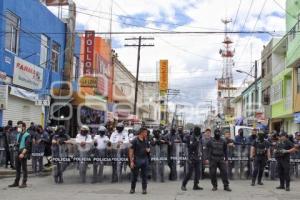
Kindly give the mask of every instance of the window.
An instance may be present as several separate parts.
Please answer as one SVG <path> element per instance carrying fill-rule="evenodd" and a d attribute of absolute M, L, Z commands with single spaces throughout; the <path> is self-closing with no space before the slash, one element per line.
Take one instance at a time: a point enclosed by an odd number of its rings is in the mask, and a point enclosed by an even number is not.
<path fill-rule="evenodd" d="M 48 40 L 47 36 L 43 35 L 41 35 L 41 43 L 40 58 L 40 66 L 45 68 L 47 67 L 48 59 L 48 48 L 49 50 L 48 44 Z"/>
<path fill-rule="evenodd" d="M 80 68 L 79 65 L 80 67 L 79 63 L 80 65 L 79 58 L 75 56 L 73 58 L 73 69 L 72 76 L 74 80 L 78 80 L 79 76 L 79 72 Z"/>
<path fill-rule="evenodd" d="M 266 64 L 265 60 L 262 64 L 262 78 L 264 78 L 266 74 Z"/>
<path fill-rule="evenodd" d="M 300 91 L 300 67 L 298 67 L 297 70 L 297 92 L 299 95 Z"/>
<path fill-rule="evenodd" d="M 272 104 L 276 103 L 282 99 L 282 81 L 280 81 L 278 82 L 273 85 L 272 84 L 271 91 L 271 100 Z"/>
<path fill-rule="evenodd" d="M 272 58 L 270 55 L 267 59 L 266 73 L 265 71 L 266 75 L 270 73 L 271 71 L 272 62 Z"/>
<path fill-rule="evenodd" d="M 269 105 L 270 103 L 270 87 L 269 87 L 263 91 L 263 102 L 262 100 L 263 104 L 264 105 Z"/>
<path fill-rule="evenodd" d="M 60 45 L 58 43 L 54 42 L 52 44 L 51 58 L 52 70 L 56 72 L 58 72 L 59 64 L 60 49 Z"/>
<path fill-rule="evenodd" d="M 6 22 L 5 29 L 6 32 L 5 37 L 5 49 L 12 52 L 16 54 L 18 53 L 19 34 L 20 25 L 20 21 L 19 17 L 8 11 L 5 15 Z"/>

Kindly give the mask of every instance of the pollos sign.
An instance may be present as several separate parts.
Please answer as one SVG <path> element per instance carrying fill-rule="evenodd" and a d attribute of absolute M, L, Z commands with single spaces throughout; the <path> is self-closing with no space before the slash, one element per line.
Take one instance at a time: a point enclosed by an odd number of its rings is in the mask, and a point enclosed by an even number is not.
<path fill-rule="evenodd" d="M 91 75 L 93 74 L 93 70 L 94 66 L 93 67 L 94 61 L 94 48 L 95 36 L 95 32 L 93 31 L 85 31 L 85 35 L 84 54 L 84 65 L 83 74 L 86 75 Z"/>

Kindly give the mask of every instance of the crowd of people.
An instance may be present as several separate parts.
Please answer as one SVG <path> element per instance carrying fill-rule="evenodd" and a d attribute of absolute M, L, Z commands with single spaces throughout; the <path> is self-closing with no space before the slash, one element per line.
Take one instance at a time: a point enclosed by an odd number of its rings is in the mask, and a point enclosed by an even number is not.
<path fill-rule="evenodd" d="M 112 169 L 112 182 L 117 182 L 123 169 L 128 165 L 131 169 L 131 186 L 130 193 L 134 193 L 139 172 L 141 172 L 143 194 L 147 194 L 147 181 L 149 177 L 149 167 L 151 163 L 152 149 L 156 147 L 161 150 L 162 147 L 166 147 L 167 157 L 166 162 L 170 169 L 169 180 L 177 180 L 176 165 L 179 161 L 175 159 L 174 150 L 176 144 L 185 144 L 187 149 L 185 171 L 181 187 L 183 191 L 187 190 L 187 184 L 194 172 L 194 190 L 203 190 L 199 185 L 200 176 L 205 170 L 205 166 L 208 166 L 213 191 L 218 190 L 217 175 L 217 169 L 219 169 L 225 191 L 232 191 L 229 186 L 230 166 L 229 160 L 230 150 L 239 145 L 251 145 L 250 161 L 253 162 L 254 168 L 249 176 L 252 176 L 251 185 L 255 186 L 257 179 L 257 184 L 263 185 L 262 178 L 265 166 L 272 158 L 271 153 L 275 156 L 280 184 L 276 189 L 284 189 L 290 192 L 290 154 L 300 150 L 300 132 L 297 132 L 293 138 L 283 131 L 279 133 L 273 132 L 269 134 L 255 129 L 250 136 L 245 137 L 241 128 L 233 139 L 229 131 L 214 130 L 206 129 L 203 133 L 198 126 L 187 132 L 181 128 L 168 130 L 164 128 L 157 129 L 152 132 L 142 126 L 139 130 L 130 129 L 127 133 L 123 124 L 119 122 L 113 130 L 111 126 L 99 126 L 97 130 L 93 132 L 88 126 L 82 125 L 75 139 L 70 138 L 63 125 L 55 128 L 48 127 L 44 129 L 39 125 L 32 124 L 27 128 L 25 122 L 19 121 L 15 127 L 10 120 L 5 128 L 6 167 L 16 168 L 16 178 L 13 184 L 8 187 L 27 187 L 27 160 L 31 158 L 33 174 L 40 174 L 45 166 L 54 165 L 54 183 L 63 183 L 63 173 L 70 163 L 68 145 L 76 146 L 77 157 L 87 159 L 85 163 L 80 160 L 80 173 L 81 181 L 85 183 L 87 166 L 92 160 L 93 168 L 93 183 L 102 181 L 103 175 L 104 162 L 109 156 Z M 160 173 L 157 178 L 164 182 L 164 169 L 160 164 L 159 169 Z M 20 186 L 21 170 L 23 174 L 23 179 Z M 126 158 L 120 162 L 116 158 Z M 44 166 L 44 158 L 48 160 Z"/>

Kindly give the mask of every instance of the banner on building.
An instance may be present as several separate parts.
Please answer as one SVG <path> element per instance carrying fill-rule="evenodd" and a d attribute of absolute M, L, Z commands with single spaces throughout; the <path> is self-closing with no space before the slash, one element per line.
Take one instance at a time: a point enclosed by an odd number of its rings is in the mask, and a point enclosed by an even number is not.
<path fill-rule="evenodd" d="M 8 85 L 0 85 L 0 110 L 5 110 L 7 108 L 8 100 Z"/>
<path fill-rule="evenodd" d="M 294 123 L 299 124 L 300 124 L 300 113 L 294 113 Z"/>
<path fill-rule="evenodd" d="M 91 75 L 93 74 L 94 62 L 94 50 L 95 36 L 95 32 L 93 31 L 85 31 L 84 48 L 84 63 L 83 74 L 86 75 Z"/>
<path fill-rule="evenodd" d="M 29 62 L 18 57 L 15 57 L 14 69 L 13 80 L 13 84 L 21 86 L 29 89 L 36 90 L 42 89 L 43 83 L 43 69 Z"/>
<path fill-rule="evenodd" d="M 49 6 L 64 6 L 69 4 L 68 1 L 69 0 L 45 0 L 46 5 Z"/>
<path fill-rule="evenodd" d="M 83 76 L 85 77 L 81 77 L 80 80 L 80 87 L 86 87 L 93 88 L 97 88 L 97 78 L 95 77 L 87 76 Z"/>
<path fill-rule="evenodd" d="M 168 89 L 168 60 L 160 60 L 160 91 L 167 91 Z"/>

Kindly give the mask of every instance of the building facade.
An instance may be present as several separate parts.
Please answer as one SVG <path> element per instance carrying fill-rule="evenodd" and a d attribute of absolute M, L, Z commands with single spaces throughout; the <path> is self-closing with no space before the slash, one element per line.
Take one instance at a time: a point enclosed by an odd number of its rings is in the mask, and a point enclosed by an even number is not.
<path fill-rule="evenodd" d="M 275 45 L 281 40 L 278 38 L 273 38 L 264 48 L 261 54 L 261 68 L 262 75 L 261 73 L 262 79 L 262 93 L 261 104 L 262 102 L 264 116 L 267 122 L 267 123 L 271 121 L 272 115 L 272 111 L 270 95 L 272 83 L 272 79 L 273 75 L 277 73 L 279 68 L 282 64 L 283 59 L 282 58 L 283 54 L 282 53 L 277 51 L 277 52 L 273 51 L 273 48 L 275 48 Z M 274 73 L 272 73 L 273 67 L 274 69 Z"/>
<path fill-rule="evenodd" d="M 14 126 L 18 120 L 24 121 L 28 124 L 32 122 L 43 125 L 49 122 L 51 115 L 50 113 L 51 91 L 54 87 L 61 87 L 60 82 L 65 80 L 64 71 L 66 64 L 66 46 L 68 36 L 66 35 L 67 23 L 64 19 L 59 19 L 43 4 L 35 0 L 2 0 L 0 3 L 0 24 L 1 30 L 6 33 L 0 35 L 0 69 L 1 77 L 0 79 L 2 99 L 0 113 L 0 123 L 5 126 L 8 120 L 13 120 Z M 75 47 L 72 52 L 72 61 L 67 63 L 71 64 L 68 69 L 72 69 L 73 77 L 76 77 L 76 61 L 74 64 L 73 59 L 78 61 L 80 52 L 79 46 L 80 42 L 78 38 L 74 43 Z M 76 88 L 76 81 L 73 81 L 74 90 Z M 50 34 L 54 32 L 62 34 Z M 53 86 L 55 82 L 59 83 Z"/>
<path fill-rule="evenodd" d="M 160 97 L 159 82 L 154 82 L 144 81 L 139 83 L 142 85 L 143 85 L 143 93 L 144 103 L 143 107 L 148 109 L 149 112 L 147 113 L 145 112 L 142 117 L 142 119 L 145 123 L 146 125 L 153 126 L 158 126 L 160 123 Z"/>
<path fill-rule="evenodd" d="M 292 71 L 292 83 L 293 105 L 292 103 L 293 109 L 293 116 L 294 128 L 290 131 L 299 131 L 300 129 L 300 73 L 300 50 L 299 46 L 300 42 L 300 37 L 298 33 L 300 30 L 300 5 L 299 1 L 293 0 L 286 0 L 286 9 L 292 16 L 289 15 L 286 16 L 286 30 L 288 30 L 287 36 L 288 40 L 287 44 L 286 63 L 287 67 Z M 293 16 L 297 17 L 291 17 Z"/>

